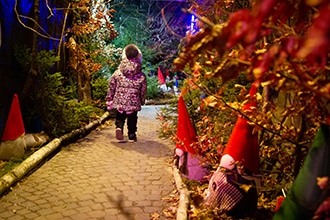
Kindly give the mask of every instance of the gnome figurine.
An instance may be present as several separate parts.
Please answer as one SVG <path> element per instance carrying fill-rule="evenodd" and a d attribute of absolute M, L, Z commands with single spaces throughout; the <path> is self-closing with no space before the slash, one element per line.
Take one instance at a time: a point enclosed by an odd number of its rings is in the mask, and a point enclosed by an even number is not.
<path fill-rule="evenodd" d="M 4 130 L 1 138 L 0 149 L 0 160 L 9 160 L 13 158 L 19 159 L 22 158 L 25 152 L 26 144 L 24 140 L 25 130 L 23 121 L 20 108 L 19 101 L 17 94 L 14 94 L 11 106 Z"/>
<path fill-rule="evenodd" d="M 191 144 L 197 141 L 196 133 L 192 124 L 185 103 L 181 94 L 178 101 L 178 119 L 177 134 L 177 138 L 179 141 L 176 145 L 175 153 L 177 156 L 177 166 L 182 175 L 186 178 L 193 180 L 199 181 L 203 181 L 204 177 L 208 175 L 209 173 L 208 167 L 200 165 L 200 161 L 195 151 L 192 147 Z"/>
<path fill-rule="evenodd" d="M 205 201 L 206 205 L 211 208 L 216 209 L 221 213 L 225 213 L 228 215 L 232 215 L 239 216 L 249 211 L 254 211 L 257 207 L 257 190 L 259 183 L 258 173 L 259 165 L 259 157 L 258 134 L 253 132 L 254 126 L 249 124 L 247 119 L 239 116 L 222 155 L 218 169 L 215 171 L 210 180 Z M 251 86 L 249 93 L 251 101 L 244 105 L 243 110 L 244 112 L 256 107 L 256 100 L 255 96 L 259 85 L 256 81 Z"/>

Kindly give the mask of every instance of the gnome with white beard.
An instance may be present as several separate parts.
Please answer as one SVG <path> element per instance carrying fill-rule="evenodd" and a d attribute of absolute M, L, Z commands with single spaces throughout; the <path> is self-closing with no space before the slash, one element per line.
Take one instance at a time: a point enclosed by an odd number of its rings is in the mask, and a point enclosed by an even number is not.
<path fill-rule="evenodd" d="M 257 207 L 257 198 L 258 200 L 257 190 L 259 183 L 258 173 L 259 165 L 259 155 L 258 134 L 253 132 L 254 126 L 248 123 L 248 119 L 239 116 L 227 144 L 222 155 L 218 169 L 215 171 L 210 180 L 205 201 L 206 205 L 212 209 L 216 209 L 220 213 L 225 213 L 228 215 L 240 216 L 249 211 L 254 211 Z M 249 94 L 251 101 L 244 105 L 243 112 L 249 111 L 256 107 L 256 94 L 259 84 L 255 81 L 251 86 Z"/>

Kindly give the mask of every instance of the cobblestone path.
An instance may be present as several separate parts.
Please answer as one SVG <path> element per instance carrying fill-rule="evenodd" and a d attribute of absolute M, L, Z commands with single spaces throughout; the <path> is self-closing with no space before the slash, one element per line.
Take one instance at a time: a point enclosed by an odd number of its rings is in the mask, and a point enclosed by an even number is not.
<path fill-rule="evenodd" d="M 144 106 L 142 111 L 138 115 L 138 142 L 134 143 L 123 142 L 119 143 L 114 136 L 115 131 L 113 122 L 107 123 L 76 142 L 63 147 L 58 153 L 18 184 L 7 194 L 0 197 L 0 219 L 72 219 L 76 220 L 93 219 L 111 219 L 144 220 L 151 219 L 152 214 L 159 213 L 161 219 L 166 219 L 162 211 L 168 204 L 162 199 L 169 195 L 175 188 L 173 181 L 172 171 L 169 163 L 173 150 L 171 145 L 168 141 L 158 138 L 159 121 L 155 119 L 157 107 L 153 106 Z"/>

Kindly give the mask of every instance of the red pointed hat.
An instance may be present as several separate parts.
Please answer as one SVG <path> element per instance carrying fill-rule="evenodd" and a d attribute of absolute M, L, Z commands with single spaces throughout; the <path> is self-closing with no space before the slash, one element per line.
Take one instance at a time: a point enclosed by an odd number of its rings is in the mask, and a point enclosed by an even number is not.
<path fill-rule="evenodd" d="M 163 74 L 159 66 L 158 69 L 158 78 L 160 85 L 161 85 L 165 84 L 165 79 Z"/>
<path fill-rule="evenodd" d="M 4 130 L 2 137 L 2 141 L 13 140 L 17 139 L 19 137 L 23 134 L 25 133 L 25 131 L 21 113 L 19 102 L 17 94 L 15 94 L 13 98 L 10 110 Z"/>
<path fill-rule="evenodd" d="M 166 69 L 166 76 L 170 76 L 169 71 L 170 70 Z"/>
<path fill-rule="evenodd" d="M 178 117 L 177 136 L 178 140 L 182 143 L 176 143 L 176 148 L 178 148 L 184 151 L 189 153 L 194 154 L 196 153 L 192 147 L 191 148 L 191 144 L 197 140 L 195 131 L 190 119 L 185 103 L 182 96 L 179 97 L 178 106 Z"/>
<path fill-rule="evenodd" d="M 238 117 L 237 121 L 223 153 L 223 155 L 228 154 L 236 161 L 241 162 L 245 168 L 249 169 L 252 173 L 257 174 L 259 169 L 259 155 L 258 134 L 253 132 L 253 126 L 248 124 L 248 120 L 242 117 Z M 252 108 L 252 107 L 256 107 L 256 102 L 255 97 L 258 85 L 257 83 L 253 83 L 250 89 L 250 97 L 254 100 L 244 105 L 243 110 L 248 110 Z"/>

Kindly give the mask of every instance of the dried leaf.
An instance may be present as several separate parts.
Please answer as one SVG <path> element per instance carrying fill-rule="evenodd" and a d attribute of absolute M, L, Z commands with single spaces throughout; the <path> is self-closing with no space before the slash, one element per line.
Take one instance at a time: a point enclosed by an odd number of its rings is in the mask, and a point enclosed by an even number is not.
<path fill-rule="evenodd" d="M 151 219 L 154 220 L 161 218 L 159 217 L 161 216 L 157 213 L 153 213 L 152 215 L 151 213 Z"/>
<path fill-rule="evenodd" d="M 239 186 L 241 189 L 247 193 L 250 189 L 252 186 L 252 185 L 243 184 Z"/>
<path fill-rule="evenodd" d="M 217 97 L 211 96 L 209 96 L 205 98 L 204 101 L 205 102 L 207 106 L 214 107 L 216 106 L 218 102 L 216 98 Z"/>
<path fill-rule="evenodd" d="M 326 189 L 329 185 L 329 177 L 325 176 L 323 177 L 317 177 L 317 184 L 320 188 L 322 190 Z"/>

